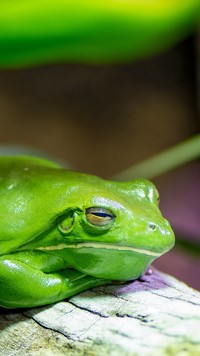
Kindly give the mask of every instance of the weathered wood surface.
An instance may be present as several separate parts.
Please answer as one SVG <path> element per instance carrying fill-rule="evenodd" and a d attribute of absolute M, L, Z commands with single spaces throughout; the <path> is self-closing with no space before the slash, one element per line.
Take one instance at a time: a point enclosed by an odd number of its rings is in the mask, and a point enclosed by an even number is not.
<path fill-rule="evenodd" d="M 70 299 L 51 306 L 26 310 L 12 311 L 1 309 L 0 324 L 0 355 L 78 355 L 109 355 L 113 356 L 124 355 L 179 355 L 183 356 L 192 355 L 200 355 L 200 293 L 192 289 L 170 276 L 154 271 L 152 275 L 146 275 L 140 280 L 124 285 L 100 287 L 80 294 Z"/>

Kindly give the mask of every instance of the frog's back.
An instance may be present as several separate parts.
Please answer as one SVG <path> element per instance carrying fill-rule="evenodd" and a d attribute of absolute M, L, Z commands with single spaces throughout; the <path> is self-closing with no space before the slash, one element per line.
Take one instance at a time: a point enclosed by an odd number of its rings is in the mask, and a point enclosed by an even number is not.
<path fill-rule="evenodd" d="M 6 253 L 18 245 L 17 239 L 24 243 L 46 231 L 55 224 L 55 220 L 73 204 L 77 206 L 82 194 L 84 197 L 87 195 L 86 191 L 95 185 L 96 182 L 103 182 L 100 178 L 81 173 L 66 170 L 57 164 L 47 160 L 35 157 L 18 156 L 16 157 L 0 157 L 0 244 L 1 246 L 0 253 Z M 70 198 L 73 192 L 73 200 Z"/>
<path fill-rule="evenodd" d="M 54 162 L 43 158 L 38 157 L 26 156 L 0 156 L 0 173 L 2 170 L 9 169 L 15 169 L 18 167 L 24 167 L 24 169 L 26 165 L 29 166 L 39 166 L 55 168 L 60 168 L 61 166 Z"/>
<path fill-rule="evenodd" d="M 1 245 L 0 254 L 18 244 L 17 240 L 25 241 L 48 228 L 55 213 L 55 208 L 59 213 L 59 209 L 56 205 L 57 202 L 55 197 L 58 199 L 65 183 L 65 191 L 67 191 L 67 178 L 64 183 L 62 176 L 62 172 L 67 172 L 57 164 L 48 160 L 36 157 L 21 156 L 0 157 L 0 243 Z"/>

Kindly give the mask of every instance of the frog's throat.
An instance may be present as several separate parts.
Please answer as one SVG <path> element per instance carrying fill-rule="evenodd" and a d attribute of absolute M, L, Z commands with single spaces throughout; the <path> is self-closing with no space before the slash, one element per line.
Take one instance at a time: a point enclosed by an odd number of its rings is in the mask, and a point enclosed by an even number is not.
<path fill-rule="evenodd" d="M 66 244 L 61 244 L 54 246 L 39 247 L 35 249 L 37 250 L 44 251 L 51 251 L 67 249 L 67 248 L 72 249 L 90 248 L 101 249 L 114 250 L 123 251 L 127 251 L 134 252 L 151 256 L 156 257 L 154 258 L 158 257 L 164 253 L 160 252 L 156 252 L 144 249 L 136 248 L 128 246 L 120 246 L 116 245 L 99 243 L 95 243 L 85 242 L 86 243 Z"/>

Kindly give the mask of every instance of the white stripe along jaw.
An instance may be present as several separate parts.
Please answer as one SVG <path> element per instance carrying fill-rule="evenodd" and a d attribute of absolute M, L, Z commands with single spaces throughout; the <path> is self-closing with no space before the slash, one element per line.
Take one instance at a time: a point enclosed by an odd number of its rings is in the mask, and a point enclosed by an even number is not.
<path fill-rule="evenodd" d="M 127 251 L 137 252 L 138 253 L 156 257 L 157 257 L 163 254 L 162 253 L 151 251 L 149 250 L 136 248 L 128 246 L 123 246 L 108 244 L 99 243 L 95 243 L 85 242 L 86 243 L 68 244 L 60 244 L 55 246 L 51 246 L 41 247 L 36 248 L 36 250 L 40 250 L 45 251 L 45 250 L 50 251 L 57 250 L 61 250 L 69 248 L 77 249 L 84 248 L 106 249 L 110 250 Z"/>

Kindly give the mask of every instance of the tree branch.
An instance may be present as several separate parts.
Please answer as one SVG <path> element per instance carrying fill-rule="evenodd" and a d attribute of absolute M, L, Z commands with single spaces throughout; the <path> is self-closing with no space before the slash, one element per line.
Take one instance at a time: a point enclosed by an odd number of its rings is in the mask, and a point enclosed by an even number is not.
<path fill-rule="evenodd" d="M 13 311 L 1 309 L 0 355 L 6 355 L 49 355 L 127 355 L 178 355 L 183 351 L 185 356 L 191 354 L 195 355 L 200 354 L 200 293 L 196 291 L 172 277 L 154 270 L 151 275 L 145 275 L 139 280 L 122 285 L 114 285 L 96 288 L 85 292 L 73 297 L 68 300 L 46 307 Z"/>

